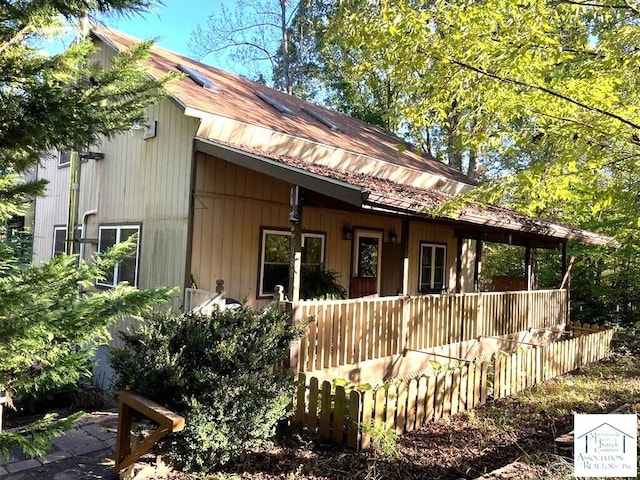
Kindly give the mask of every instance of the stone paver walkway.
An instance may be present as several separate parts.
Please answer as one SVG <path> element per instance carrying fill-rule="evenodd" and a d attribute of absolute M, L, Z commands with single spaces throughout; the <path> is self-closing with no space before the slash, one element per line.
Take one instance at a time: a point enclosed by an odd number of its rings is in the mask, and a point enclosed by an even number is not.
<path fill-rule="evenodd" d="M 13 458 L 0 460 L 0 480 L 110 480 L 118 478 L 113 469 L 113 458 L 115 447 L 118 417 L 116 412 L 94 412 L 85 416 L 65 435 L 54 440 L 54 451 L 41 459 L 31 459 L 19 451 L 14 453 Z"/>

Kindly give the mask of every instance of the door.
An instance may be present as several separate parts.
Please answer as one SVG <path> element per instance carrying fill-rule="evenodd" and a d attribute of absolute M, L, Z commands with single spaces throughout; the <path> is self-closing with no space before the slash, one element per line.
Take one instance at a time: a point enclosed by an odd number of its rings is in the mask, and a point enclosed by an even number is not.
<path fill-rule="evenodd" d="M 354 253 L 352 271 L 352 277 L 350 283 L 350 297 L 355 298 L 373 295 L 378 295 L 380 292 L 380 276 L 382 256 L 382 242 L 383 232 L 379 231 L 356 230 L 354 241 Z"/>

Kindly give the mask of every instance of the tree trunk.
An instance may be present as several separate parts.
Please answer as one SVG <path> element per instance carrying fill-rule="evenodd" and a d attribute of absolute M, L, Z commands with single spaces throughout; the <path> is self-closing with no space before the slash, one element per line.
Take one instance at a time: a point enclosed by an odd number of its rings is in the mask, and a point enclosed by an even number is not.
<path fill-rule="evenodd" d="M 287 11 L 287 0 L 280 0 L 281 18 L 282 47 L 282 54 L 284 74 L 285 88 L 286 93 L 292 94 L 292 88 L 290 76 L 289 40 L 289 37 L 287 25 L 287 19 L 286 15 Z"/>
<path fill-rule="evenodd" d="M 467 176 L 473 180 L 477 180 L 478 175 L 477 166 L 478 168 L 477 161 L 477 152 L 473 149 L 469 149 L 469 162 L 467 172 Z"/>
<path fill-rule="evenodd" d="M 457 112 L 457 101 L 454 100 L 448 117 L 447 129 L 448 143 L 448 162 L 451 167 L 461 172 L 462 172 L 462 154 L 460 144 L 460 138 L 457 131 L 459 124 L 459 116 Z"/>

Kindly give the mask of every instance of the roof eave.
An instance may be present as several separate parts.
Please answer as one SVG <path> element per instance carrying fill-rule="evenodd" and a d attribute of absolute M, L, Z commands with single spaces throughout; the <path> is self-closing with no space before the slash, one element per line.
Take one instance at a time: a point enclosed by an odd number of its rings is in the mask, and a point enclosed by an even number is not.
<path fill-rule="evenodd" d="M 501 221 L 467 213 L 456 216 L 432 216 L 428 213 L 415 208 L 403 208 L 369 200 L 366 203 L 366 207 L 377 210 L 405 215 L 429 216 L 436 219 L 478 227 L 483 227 L 507 233 L 521 234 L 556 240 L 562 242 L 573 240 L 596 246 L 619 248 L 621 244 L 609 236 L 594 233 L 580 229 L 576 229 L 546 222 L 538 227 L 524 227 L 516 222 Z"/>
<path fill-rule="evenodd" d="M 369 191 L 365 188 L 312 173 L 302 169 L 290 166 L 280 162 L 226 145 L 222 145 L 207 139 L 196 138 L 195 147 L 197 151 L 270 176 L 281 179 L 292 184 L 339 199 L 344 202 L 361 208 L 368 197 Z"/>

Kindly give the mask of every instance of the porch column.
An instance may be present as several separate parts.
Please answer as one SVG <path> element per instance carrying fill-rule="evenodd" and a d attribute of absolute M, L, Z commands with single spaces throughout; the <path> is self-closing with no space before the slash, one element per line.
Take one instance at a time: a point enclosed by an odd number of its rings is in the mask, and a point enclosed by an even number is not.
<path fill-rule="evenodd" d="M 483 243 L 483 234 L 479 231 L 476 236 L 476 243 L 474 263 L 474 274 L 473 276 L 474 292 L 480 292 L 479 281 L 479 276 L 481 268 L 482 247 Z"/>
<path fill-rule="evenodd" d="M 570 271 L 571 265 L 568 265 L 567 258 L 568 260 L 567 251 L 567 243 L 566 241 L 561 244 L 562 260 L 562 279 L 560 289 L 566 288 L 566 295 L 565 316 L 564 320 L 567 327 L 570 325 Z M 573 263 L 573 257 L 572 260 Z"/>
<path fill-rule="evenodd" d="M 525 249 L 525 273 L 526 287 L 527 291 L 533 290 L 533 261 L 532 248 L 528 240 Z"/>
<path fill-rule="evenodd" d="M 465 239 L 459 236 L 457 238 L 456 264 L 456 284 L 455 289 L 456 293 L 460 293 L 462 290 L 462 251 L 463 243 Z"/>
<path fill-rule="evenodd" d="M 294 186 L 291 190 L 291 203 L 292 209 L 289 218 L 291 225 L 291 250 L 289 274 L 289 283 L 288 294 L 290 301 L 295 302 L 299 301 L 300 297 L 300 284 L 302 248 L 302 232 L 301 234 L 302 209 L 300 203 L 300 186 Z"/>
<path fill-rule="evenodd" d="M 409 220 L 402 220 L 401 229 L 401 242 L 403 255 L 402 270 L 402 295 L 407 297 L 408 293 L 409 273 L 409 246 L 410 224 Z"/>

